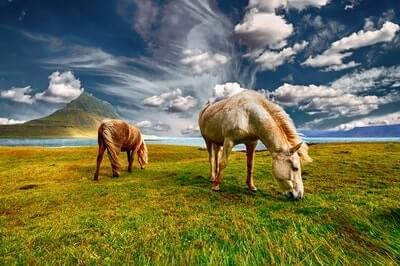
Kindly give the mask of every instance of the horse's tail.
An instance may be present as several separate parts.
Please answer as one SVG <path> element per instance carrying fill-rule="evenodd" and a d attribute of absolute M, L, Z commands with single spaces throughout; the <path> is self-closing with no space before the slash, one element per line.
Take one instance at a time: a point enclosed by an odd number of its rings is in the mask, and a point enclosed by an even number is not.
<path fill-rule="evenodd" d="M 119 169 L 121 165 L 120 164 L 118 157 L 118 149 L 114 144 L 112 131 L 109 127 L 105 127 L 99 129 L 98 136 L 99 140 L 99 144 L 101 139 L 105 146 L 107 150 L 109 159 L 111 163 L 113 169 Z"/>

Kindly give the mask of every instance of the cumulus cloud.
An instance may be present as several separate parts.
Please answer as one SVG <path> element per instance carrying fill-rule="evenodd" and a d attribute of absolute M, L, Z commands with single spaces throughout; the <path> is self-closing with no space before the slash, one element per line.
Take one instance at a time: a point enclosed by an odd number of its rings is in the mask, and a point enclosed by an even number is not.
<path fill-rule="evenodd" d="M 400 124 L 400 112 L 393 112 L 395 113 L 391 113 L 379 116 L 366 117 L 361 119 L 350 121 L 351 122 L 341 124 L 332 129 L 336 130 L 350 130 L 356 127 L 374 126 L 379 125 L 383 125 Z"/>
<path fill-rule="evenodd" d="M 12 88 L 6 91 L 2 91 L 0 94 L 1 97 L 4 98 L 9 99 L 13 101 L 22 103 L 31 104 L 35 101 L 31 94 L 29 93 L 32 91 L 31 86 L 25 86 L 27 87 L 19 88 Z"/>
<path fill-rule="evenodd" d="M 160 121 L 153 122 L 149 120 L 144 120 L 136 123 L 136 126 L 140 128 L 143 132 L 150 132 L 154 131 L 161 132 L 169 131 L 171 128 L 169 125 Z"/>
<path fill-rule="evenodd" d="M 287 0 L 287 4 L 288 8 L 291 8 L 299 10 L 303 10 L 308 7 L 313 7 L 320 8 L 323 6 L 327 5 L 329 2 L 329 0 Z"/>
<path fill-rule="evenodd" d="M 144 99 L 143 104 L 150 107 L 164 107 L 165 110 L 172 112 L 184 112 L 189 110 L 197 105 L 197 99 L 189 95 L 187 96 L 182 96 L 182 92 L 179 88 L 168 92 L 165 92 L 159 95 L 155 95 Z"/>
<path fill-rule="evenodd" d="M 51 103 L 67 103 L 77 98 L 84 90 L 81 86 L 80 80 L 76 79 L 74 75 L 71 71 L 66 71 L 62 73 L 58 71 L 52 73 L 49 77 L 49 84 L 48 89 L 40 93 L 35 94 L 35 99 Z"/>
<path fill-rule="evenodd" d="M 330 1 L 326 0 L 250 0 L 248 6 L 251 8 L 258 8 L 259 10 L 271 12 L 278 8 L 287 8 L 301 10 L 305 9 L 308 7 L 314 7 L 319 8 L 326 5 Z"/>
<path fill-rule="evenodd" d="M 177 88 L 177 89 L 167 92 L 165 92 L 159 95 L 155 95 L 144 99 L 142 103 L 146 106 L 155 107 L 159 107 L 161 106 L 168 101 L 173 99 L 177 97 L 182 95 L 182 93 L 181 89 Z"/>
<path fill-rule="evenodd" d="M 298 106 L 299 110 L 308 111 L 318 111 L 327 112 L 331 115 L 352 116 L 364 114 L 367 114 L 373 110 L 377 109 L 380 103 L 379 99 L 376 95 L 368 96 L 359 96 L 326 86 L 308 85 L 309 86 L 293 85 L 285 83 L 274 91 L 272 94 L 274 100 L 285 106 Z"/>
<path fill-rule="evenodd" d="M 222 99 L 231 97 L 233 95 L 245 90 L 245 88 L 242 88 L 239 83 L 233 82 L 227 82 L 229 83 L 222 84 L 218 84 L 214 87 L 213 92 L 213 97 L 208 101 L 213 102 L 218 101 Z"/>
<path fill-rule="evenodd" d="M 384 42 L 391 42 L 400 28 L 397 24 L 387 21 L 382 26 L 380 30 L 369 31 L 361 30 L 359 31 L 332 43 L 329 49 L 325 51 L 321 54 L 314 57 L 311 56 L 302 64 L 311 67 L 329 67 L 325 70 L 340 70 L 359 65 L 359 64 L 353 61 L 349 63 L 343 63 L 343 59 L 352 55 L 352 52 L 345 52 L 347 51 Z"/>
<path fill-rule="evenodd" d="M 25 123 L 26 121 L 17 120 L 8 118 L 0 117 L 0 125 L 4 125 L 19 124 Z"/>
<path fill-rule="evenodd" d="M 247 13 L 242 23 L 235 26 L 234 31 L 235 34 L 242 43 L 253 49 L 258 47 L 258 49 L 267 47 L 274 48 L 280 48 L 286 45 L 286 39 L 293 33 L 293 25 L 286 22 L 284 18 L 274 13 L 259 12 L 255 9 L 253 9 Z"/>
<path fill-rule="evenodd" d="M 52 103 L 67 103 L 75 99 L 85 90 L 81 88 L 81 84 L 79 80 L 75 78 L 74 74 L 70 71 L 66 71 L 62 73 L 57 71 L 52 73 L 49 77 L 49 86 L 45 91 L 31 95 L 32 91 L 31 86 L 27 86 L 22 88 L 13 88 L 9 90 L 1 92 L 0 96 L 3 98 L 9 99 L 16 102 L 31 104 L 38 100 L 47 102 Z"/>
<path fill-rule="evenodd" d="M 356 61 L 351 61 L 347 63 L 337 64 L 339 65 L 334 65 L 327 67 L 321 71 L 327 72 L 332 71 L 339 71 L 355 67 L 362 64 L 358 63 L 354 62 Z"/>
<path fill-rule="evenodd" d="M 274 91 L 267 94 L 273 100 L 285 106 L 292 107 L 296 107 L 300 110 L 310 112 L 318 111 L 320 114 L 324 113 L 331 117 L 343 116 L 348 117 L 367 114 L 385 104 L 400 101 L 400 93 L 395 89 L 387 89 L 386 87 L 396 83 L 400 78 L 399 71 L 400 67 L 392 67 L 386 68 L 382 67 L 360 72 L 355 72 L 351 74 L 345 75 L 327 85 L 294 85 L 286 83 L 279 87 Z M 376 95 L 378 88 L 386 88 L 382 95 Z"/>
<path fill-rule="evenodd" d="M 250 53 L 246 55 L 249 57 L 254 58 L 254 62 L 258 64 L 262 70 L 274 70 L 278 67 L 282 65 L 287 61 L 290 61 L 293 57 L 295 55 L 300 52 L 306 47 L 308 43 L 306 40 L 301 43 L 296 43 L 293 47 L 289 47 L 285 48 L 278 52 L 269 50 L 264 51 L 260 54 L 256 53 Z"/>
<path fill-rule="evenodd" d="M 400 83 L 400 66 L 393 66 L 391 67 L 382 67 L 367 69 L 369 70 L 356 71 L 352 73 L 344 75 L 330 84 L 330 88 L 339 89 L 351 93 L 361 93 L 372 92 L 379 88 L 387 88 Z"/>
<path fill-rule="evenodd" d="M 200 75 L 206 73 L 212 73 L 216 71 L 220 66 L 225 64 L 229 61 L 228 57 L 222 54 L 215 53 L 211 53 L 206 51 L 196 50 L 185 50 L 184 53 L 185 58 L 181 59 L 181 63 L 188 66 L 192 69 L 193 73 Z"/>
<path fill-rule="evenodd" d="M 168 111 L 173 112 L 184 112 L 189 110 L 197 105 L 197 101 L 194 97 L 190 96 L 184 96 L 186 97 L 181 96 L 177 96 L 176 98 L 171 100 L 169 103 L 168 107 Z"/>
<path fill-rule="evenodd" d="M 250 51 L 244 56 L 254 60 L 261 68 L 261 70 L 274 70 L 279 66 L 283 64 L 304 48 L 307 44 L 307 42 L 296 44 L 292 47 L 287 47 L 287 39 L 291 36 L 294 31 L 293 25 L 287 22 L 283 16 L 276 13 L 276 9 L 282 8 L 291 9 L 295 9 L 300 11 L 308 7 L 315 7 L 319 8 L 327 4 L 329 0 L 250 0 L 247 7 L 247 11 L 242 22 L 236 25 L 234 29 L 234 33 L 241 43 L 247 46 Z M 282 49 L 280 52 L 270 50 Z"/>
<path fill-rule="evenodd" d="M 184 135 L 195 136 L 199 136 L 200 134 L 200 130 L 198 125 L 189 125 L 189 126 L 181 130 L 181 134 Z"/>

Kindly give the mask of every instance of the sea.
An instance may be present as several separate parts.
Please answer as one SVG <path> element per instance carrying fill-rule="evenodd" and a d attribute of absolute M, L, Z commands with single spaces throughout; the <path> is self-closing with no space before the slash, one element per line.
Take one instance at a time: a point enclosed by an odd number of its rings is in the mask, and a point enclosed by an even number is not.
<path fill-rule="evenodd" d="M 97 145 L 97 139 L 91 138 L 45 138 L 41 139 L 27 138 L 0 138 L 0 146 L 28 146 L 51 147 L 76 147 Z M 152 136 L 144 140 L 149 144 L 181 145 L 186 146 L 191 146 L 205 148 L 204 140 L 200 137 L 156 137 Z M 400 137 L 390 138 L 315 138 L 302 137 L 306 143 L 318 144 L 316 143 L 338 143 L 361 142 L 400 142 Z M 265 149 L 265 147 L 260 141 L 256 149 L 261 150 Z M 234 150 L 244 150 L 244 145 L 237 145 Z"/>

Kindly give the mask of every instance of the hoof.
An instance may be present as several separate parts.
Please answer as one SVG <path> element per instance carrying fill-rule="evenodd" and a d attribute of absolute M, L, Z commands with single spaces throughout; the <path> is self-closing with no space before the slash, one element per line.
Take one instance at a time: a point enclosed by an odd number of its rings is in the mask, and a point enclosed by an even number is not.
<path fill-rule="evenodd" d="M 215 180 L 215 178 L 211 177 L 210 177 L 209 181 L 212 182 L 216 181 Z"/>
<path fill-rule="evenodd" d="M 212 190 L 217 192 L 220 191 L 220 186 L 218 185 L 216 185 L 212 187 Z"/>
<path fill-rule="evenodd" d="M 257 187 L 248 187 L 249 191 L 256 192 L 258 190 Z"/>
<path fill-rule="evenodd" d="M 121 175 L 118 173 L 113 173 L 113 177 L 119 177 Z"/>
<path fill-rule="evenodd" d="M 128 169 L 128 172 L 131 173 L 132 171 L 132 169 Z"/>
<path fill-rule="evenodd" d="M 98 181 L 98 178 L 96 177 L 92 180 L 97 181 Z"/>

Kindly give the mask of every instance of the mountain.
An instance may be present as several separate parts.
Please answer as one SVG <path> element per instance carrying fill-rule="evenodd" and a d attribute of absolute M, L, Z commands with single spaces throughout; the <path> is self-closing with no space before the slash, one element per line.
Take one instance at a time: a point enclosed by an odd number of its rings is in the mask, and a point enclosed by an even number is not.
<path fill-rule="evenodd" d="M 45 117 L 29 121 L 23 124 L 13 125 L 0 125 L 0 137 L 68 137 L 92 137 L 96 136 L 97 129 L 101 121 L 105 118 L 119 118 L 118 114 L 114 110 L 112 105 L 93 96 L 87 93 L 83 92 L 78 98 L 70 102 L 64 107 Z"/>
<path fill-rule="evenodd" d="M 329 130 L 323 131 L 325 130 L 304 130 L 300 132 L 307 137 L 377 137 L 381 138 L 388 137 L 388 138 L 393 137 L 400 137 L 400 124 L 393 125 L 382 125 L 376 126 L 356 127 L 350 130 L 341 130 L 337 131 Z"/>

